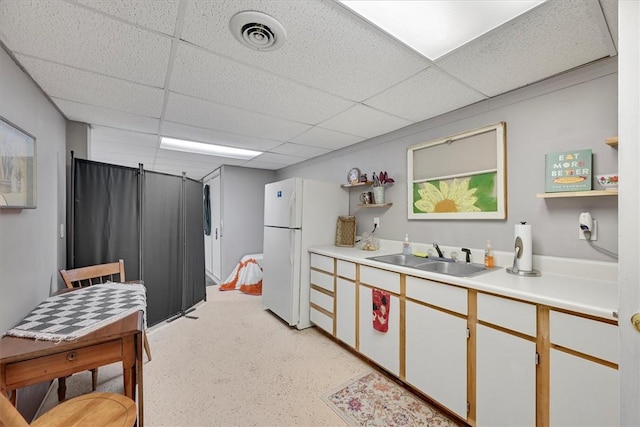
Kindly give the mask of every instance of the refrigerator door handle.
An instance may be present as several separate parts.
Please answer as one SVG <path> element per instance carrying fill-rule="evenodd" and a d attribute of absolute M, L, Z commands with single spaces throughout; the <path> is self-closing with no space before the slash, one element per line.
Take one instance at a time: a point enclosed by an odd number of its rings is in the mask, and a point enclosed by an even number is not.
<path fill-rule="evenodd" d="M 294 262 L 294 256 L 295 256 L 294 252 L 296 247 L 295 246 L 295 230 L 291 228 L 290 233 L 289 256 L 289 261 L 291 266 L 293 266 Z"/>
<path fill-rule="evenodd" d="M 289 201 L 289 226 L 292 228 L 296 227 L 295 226 L 295 218 L 296 212 L 295 208 L 296 200 L 296 194 L 294 190 L 291 194 Z"/>

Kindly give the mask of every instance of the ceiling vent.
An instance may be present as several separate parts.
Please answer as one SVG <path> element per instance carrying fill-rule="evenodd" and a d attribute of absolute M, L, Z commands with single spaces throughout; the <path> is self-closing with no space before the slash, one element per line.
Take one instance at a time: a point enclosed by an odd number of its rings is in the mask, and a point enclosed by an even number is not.
<path fill-rule="evenodd" d="M 230 29 L 235 38 L 244 45 L 252 49 L 262 51 L 272 51 L 281 47 L 284 43 L 286 39 L 286 32 L 283 26 L 277 20 L 270 16 L 260 12 L 254 11 L 243 11 L 234 15 L 230 21 Z"/>

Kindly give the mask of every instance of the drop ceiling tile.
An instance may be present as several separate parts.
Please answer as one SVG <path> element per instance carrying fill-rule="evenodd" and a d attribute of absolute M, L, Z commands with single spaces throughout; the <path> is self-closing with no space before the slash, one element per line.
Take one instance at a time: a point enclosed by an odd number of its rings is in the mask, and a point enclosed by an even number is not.
<path fill-rule="evenodd" d="M 152 29 L 169 35 L 173 35 L 175 31 L 175 26 L 178 14 L 179 0 L 147 1 L 115 0 L 72 0 L 78 3 L 86 6 L 125 20 L 131 23 Z"/>
<path fill-rule="evenodd" d="M 344 112 L 322 123 L 321 127 L 367 138 L 371 138 L 410 125 L 410 121 L 389 115 L 380 111 L 364 105 L 359 104 Z"/>
<path fill-rule="evenodd" d="M 244 167 L 260 169 L 271 170 L 277 170 L 281 169 L 286 166 L 280 163 L 276 163 L 268 162 L 257 160 L 251 160 L 241 165 Z"/>
<path fill-rule="evenodd" d="M 224 145 L 229 146 L 260 151 L 267 151 L 280 145 L 282 141 L 277 141 L 222 132 L 210 129 L 184 125 L 168 121 L 164 121 L 161 130 L 161 136 L 165 136 L 193 141 Z"/>
<path fill-rule="evenodd" d="M 163 86 L 171 47 L 171 40 L 167 37 L 129 25 L 82 7 L 58 0 L 45 1 L 8 1 L 0 2 L 0 16 L 6 45 L 15 52 L 37 57 L 71 66 L 157 87 Z"/>
<path fill-rule="evenodd" d="M 157 135 L 153 133 L 145 133 L 137 132 L 121 129 L 102 126 L 97 126 L 91 125 L 91 144 L 94 145 L 98 143 L 107 145 L 111 143 L 120 144 L 125 146 L 134 145 L 149 148 L 147 149 L 156 150 L 159 145 L 159 139 Z"/>
<path fill-rule="evenodd" d="M 277 140 L 286 140 L 306 130 L 311 126 L 253 112 L 225 106 L 178 94 L 170 93 L 166 109 L 165 118 L 170 121 L 242 135 Z"/>
<path fill-rule="evenodd" d="M 117 127 L 128 130 L 151 133 L 157 132 L 159 126 L 160 120 L 156 118 L 147 117 L 104 108 L 65 100 L 57 98 L 51 98 L 54 102 L 68 119 L 80 122 L 113 127 Z"/>
<path fill-rule="evenodd" d="M 331 130 L 316 126 L 289 140 L 292 142 L 299 144 L 307 145 L 332 150 L 336 150 L 363 141 L 365 138 Z"/>
<path fill-rule="evenodd" d="M 251 161 L 265 162 L 267 163 L 278 164 L 282 167 L 298 163 L 304 160 L 299 157 L 297 157 L 281 154 L 268 152 L 255 157 L 254 159 L 251 159 Z"/>
<path fill-rule="evenodd" d="M 188 3 L 185 15 L 185 27 L 182 34 L 183 39 L 249 65 L 270 71 L 293 80 L 351 100 L 360 101 L 369 97 L 427 67 L 429 62 L 406 47 L 357 17 L 345 8 L 331 1 L 262 1 L 245 0 L 221 2 L 193 1 Z M 261 52 L 250 49 L 238 43 L 229 31 L 229 21 L 237 12 L 246 10 L 262 11 L 278 20 L 287 31 L 287 38 L 282 48 L 271 52 Z"/>
<path fill-rule="evenodd" d="M 583 0 L 564 0 L 545 3 L 538 7 L 501 26 L 499 31 L 493 31 L 475 40 L 437 61 L 437 65 L 488 96 L 495 96 L 609 55 L 592 8 Z"/>
<path fill-rule="evenodd" d="M 436 68 L 432 67 L 365 101 L 365 104 L 394 115 L 415 122 L 425 120 L 479 101 L 487 98 L 476 91 L 443 73 Z"/>
<path fill-rule="evenodd" d="M 327 153 L 331 150 L 314 147 L 292 143 L 286 143 L 268 151 L 272 153 L 284 154 L 285 155 L 302 158 L 300 161 L 303 159 L 308 159 L 322 155 Z"/>
<path fill-rule="evenodd" d="M 149 117 L 160 117 L 164 95 L 162 90 L 125 81 L 49 62 L 34 58 L 17 55 L 17 58 L 29 74 L 50 97 L 101 107 Z"/>
<path fill-rule="evenodd" d="M 323 92 L 262 70 L 258 67 L 245 65 L 182 43 L 178 47 L 176 58 L 171 77 L 170 88 L 173 91 L 255 112 L 286 118 L 304 123 L 315 124 L 349 108 L 354 103 Z"/>

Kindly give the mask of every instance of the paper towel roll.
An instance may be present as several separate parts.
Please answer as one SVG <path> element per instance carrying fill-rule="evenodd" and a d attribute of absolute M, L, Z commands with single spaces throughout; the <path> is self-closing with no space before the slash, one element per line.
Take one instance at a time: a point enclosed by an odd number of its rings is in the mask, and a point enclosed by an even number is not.
<path fill-rule="evenodd" d="M 519 237 L 522 243 L 522 248 L 521 255 L 518 260 L 518 266 L 519 270 L 526 271 L 533 271 L 532 260 L 532 229 L 530 224 L 521 223 L 515 225 L 515 231 L 514 242 Z"/>

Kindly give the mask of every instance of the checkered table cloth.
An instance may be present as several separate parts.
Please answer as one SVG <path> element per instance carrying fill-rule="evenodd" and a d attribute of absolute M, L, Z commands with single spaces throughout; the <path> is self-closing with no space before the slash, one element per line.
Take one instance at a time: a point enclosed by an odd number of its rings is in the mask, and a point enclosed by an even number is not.
<path fill-rule="evenodd" d="M 49 297 L 37 306 L 34 310 L 12 329 L 7 331 L 4 335 L 50 341 L 66 341 L 76 339 L 139 310 L 146 311 L 146 288 L 141 284 L 106 283 L 87 287 L 78 290 Z"/>

